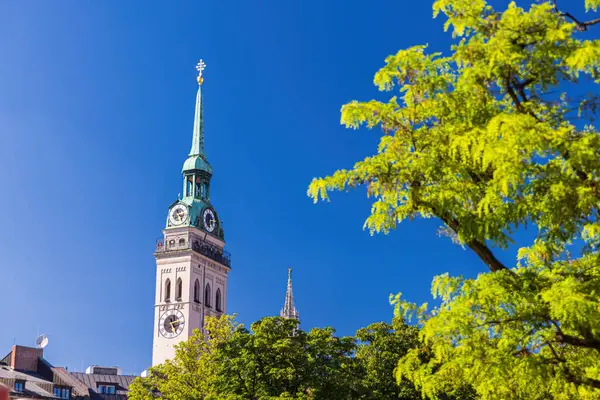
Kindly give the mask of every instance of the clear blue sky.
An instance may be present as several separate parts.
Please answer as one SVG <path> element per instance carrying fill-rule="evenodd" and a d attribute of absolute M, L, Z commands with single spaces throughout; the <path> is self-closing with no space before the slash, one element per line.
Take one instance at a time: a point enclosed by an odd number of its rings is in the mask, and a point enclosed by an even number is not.
<path fill-rule="evenodd" d="M 201 56 L 207 63 L 205 87 L 206 152 L 214 170 L 211 198 L 223 221 L 234 268 L 230 275 L 228 307 L 244 324 L 279 312 L 284 300 L 287 268 L 294 267 L 294 292 L 304 328 L 331 325 L 344 335 L 372 322 L 392 319 L 388 295 L 400 291 L 416 302 L 428 301 L 432 276 L 444 272 L 471 276 L 486 269 L 472 254 L 435 235 L 440 223 L 433 220 L 405 223 L 389 236 L 371 236 L 361 227 L 371 208 L 363 190 L 333 196 L 333 203 L 314 205 L 305 193 L 312 176 L 327 174 L 375 152 L 379 131 L 348 131 L 339 124 L 339 107 L 351 100 L 387 99 L 372 85 L 372 78 L 386 56 L 408 46 L 429 43 L 432 51 L 448 49 L 449 39 L 442 29 L 443 20 L 432 20 L 430 1 L 376 0 L 366 2 L 309 0 L 301 1 L 66 1 L 0 1 L 0 210 L 0 284 L 3 302 L 0 308 L 0 353 L 7 353 L 13 343 L 32 345 L 39 329 L 51 338 L 45 357 L 55 364 L 75 370 L 93 364 L 121 366 L 126 373 L 138 373 L 151 363 L 155 275 L 154 246 L 164 226 L 168 206 L 176 199 L 181 187 L 180 169 L 190 147 L 196 86 L 194 66 Z"/>

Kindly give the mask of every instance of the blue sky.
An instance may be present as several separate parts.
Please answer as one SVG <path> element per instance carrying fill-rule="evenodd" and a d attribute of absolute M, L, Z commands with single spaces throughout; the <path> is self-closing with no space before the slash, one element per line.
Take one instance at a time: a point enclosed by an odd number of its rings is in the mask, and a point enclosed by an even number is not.
<path fill-rule="evenodd" d="M 363 190 L 334 195 L 331 203 L 314 205 L 305 192 L 312 178 L 352 164 L 375 152 L 379 131 L 348 131 L 339 124 L 339 107 L 351 100 L 387 99 L 372 85 L 372 77 L 388 55 L 408 46 L 429 43 L 431 51 L 447 50 L 450 38 L 442 30 L 442 20 L 432 20 L 429 1 L 375 0 L 367 2 L 309 0 L 292 2 L 270 1 L 83 1 L 37 2 L 0 2 L 0 156 L 1 262 L 0 353 L 8 352 L 12 343 L 32 345 L 39 329 L 51 338 L 45 357 L 55 364 L 78 370 L 89 365 L 120 365 L 126 373 L 138 373 L 151 363 L 155 266 L 153 247 L 163 228 L 168 208 L 181 190 L 180 170 L 190 147 L 196 86 L 194 66 L 201 56 L 207 63 L 205 87 L 206 152 L 214 170 L 211 198 L 224 223 L 226 238 L 234 262 L 229 282 L 228 311 L 237 313 L 244 324 L 279 312 L 284 300 L 287 268 L 294 267 L 294 292 L 304 328 L 332 325 L 344 336 L 369 323 L 392 318 L 388 295 L 400 291 L 416 302 L 428 301 L 432 276 L 444 272 L 472 276 L 485 269 L 474 255 L 437 236 L 438 220 L 407 222 L 389 236 L 371 236 L 361 228 L 371 208 Z M 512 252 L 502 259 L 513 261 Z"/>

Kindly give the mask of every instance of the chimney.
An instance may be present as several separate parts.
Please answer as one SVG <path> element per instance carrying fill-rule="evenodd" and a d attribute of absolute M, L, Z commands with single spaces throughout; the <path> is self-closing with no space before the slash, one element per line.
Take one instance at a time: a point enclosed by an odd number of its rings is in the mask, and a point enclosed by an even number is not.
<path fill-rule="evenodd" d="M 11 367 L 16 370 L 29 371 L 34 372 L 38 372 L 38 360 L 43 357 L 43 349 L 39 348 L 34 348 L 16 345 L 13 345 L 11 359 Z"/>

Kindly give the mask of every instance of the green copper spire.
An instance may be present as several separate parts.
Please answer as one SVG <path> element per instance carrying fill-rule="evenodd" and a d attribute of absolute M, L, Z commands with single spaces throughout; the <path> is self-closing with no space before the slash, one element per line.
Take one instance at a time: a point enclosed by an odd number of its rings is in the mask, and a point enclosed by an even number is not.
<path fill-rule="evenodd" d="M 199 85 L 196 98 L 196 102 L 192 144 L 189 156 L 193 156 L 198 155 L 204 156 L 204 128 L 203 109 L 202 90 L 202 86 L 200 83 Z"/>
<path fill-rule="evenodd" d="M 194 227 L 221 240 L 224 240 L 224 232 L 222 224 L 210 200 L 210 187 L 212 175 L 212 169 L 206 158 L 204 151 L 204 130 L 202 84 L 204 80 L 203 73 L 205 65 L 201 59 L 197 66 L 198 74 L 197 81 L 199 86 L 197 91 L 193 134 L 191 150 L 182 168 L 183 180 L 183 196 L 170 206 L 166 229 L 186 227 Z"/>
<path fill-rule="evenodd" d="M 188 159 L 185 161 L 182 172 L 198 170 L 207 172 L 212 175 L 212 169 L 206 158 L 204 151 L 204 128 L 203 107 L 202 86 L 204 78 L 202 73 L 206 65 L 201 59 L 196 68 L 198 70 L 199 74 L 197 78 L 198 84 L 198 89 L 196 99 L 192 144 Z"/>

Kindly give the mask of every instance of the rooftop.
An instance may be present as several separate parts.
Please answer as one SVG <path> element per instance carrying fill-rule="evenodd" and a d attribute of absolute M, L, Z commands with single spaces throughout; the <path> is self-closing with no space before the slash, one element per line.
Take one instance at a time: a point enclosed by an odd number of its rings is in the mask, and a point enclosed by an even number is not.
<path fill-rule="evenodd" d="M 129 386 L 136 377 L 135 375 L 122 375 L 119 367 L 112 367 L 92 366 L 85 372 L 70 372 L 64 368 L 54 366 L 43 358 L 43 349 L 14 345 L 12 349 L 4 358 L 0 359 L 0 384 L 8 387 L 12 398 L 53 399 L 61 398 L 70 399 L 92 399 L 125 400 Z"/>

